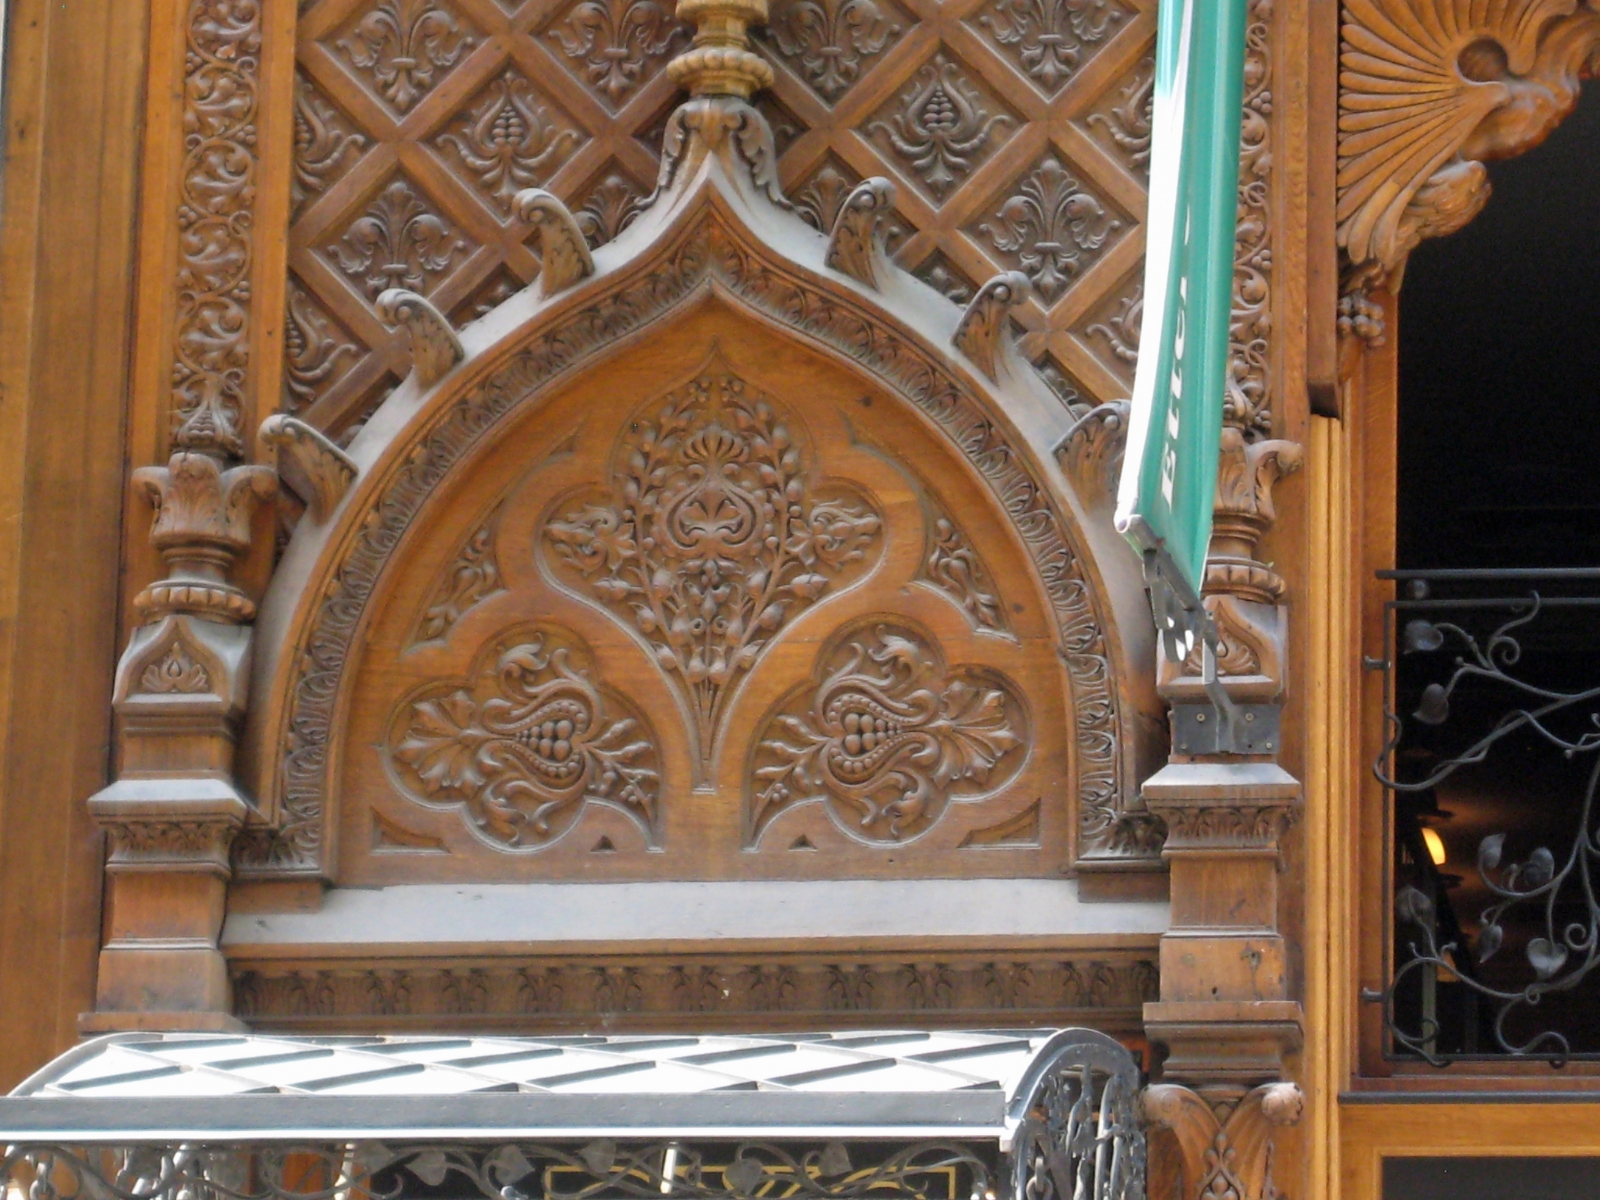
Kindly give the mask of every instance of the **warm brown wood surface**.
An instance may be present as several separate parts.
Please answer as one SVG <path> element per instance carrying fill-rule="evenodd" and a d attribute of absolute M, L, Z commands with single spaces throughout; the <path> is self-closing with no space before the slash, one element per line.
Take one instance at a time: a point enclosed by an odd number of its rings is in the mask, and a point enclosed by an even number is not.
<path fill-rule="evenodd" d="M 83 802 L 108 776 L 111 677 L 118 647 L 117 602 L 119 527 L 124 499 L 123 444 L 138 136 L 144 78 L 145 4 L 92 1 L 73 5 L 21 0 L 7 14 L 4 227 L 0 239 L 0 964 L 0 1090 L 75 1041 L 77 1015 L 92 1006 L 94 962 L 100 935 L 100 842 Z"/>

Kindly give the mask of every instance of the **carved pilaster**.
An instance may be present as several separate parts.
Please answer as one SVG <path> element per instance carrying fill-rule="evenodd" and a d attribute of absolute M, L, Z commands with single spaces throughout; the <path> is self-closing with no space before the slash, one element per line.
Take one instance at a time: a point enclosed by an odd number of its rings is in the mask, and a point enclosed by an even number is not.
<path fill-rule="evenodd" d="M 276 496 L 277 476 L 269 466 L 229 466 L 214 450 L 211 432 L 184 427 L 167 467 L 140 468 L 133 483 L 156 509 L 150 538 L 168 567 L 168 577 L 143 589 L 134 605 L 145 623 L 134 631 L 120 660 L 114 689 L 118 758 L 117 780 L 89 800 L 90 810 L 108 833 L 109 938 L 101 953 L 96 1011 L 82 1019 L 86 1031 L 144 1027 L 221 1028 L 231 1024 L 227 967 L 218 949 L 231 842 L 251 809 L 231 783 L 235 743 L 247 700 L 254 604 L 228 577 L 249 546 L 256 507 Z"/>
<path fill-rule="evenodd" d="M 1177 1085 L 1153 1085 L 1142 1094 L 1144 1114 L 1150 1126 L 1149 1195 L 1194 1200 L 1282 1200 L 1287 1194 L 1282 1185 L 1287 1183 L 1292 1190 L 1299 1174 L 1301 1141 L 1298 1128 L 1304 1105 L 1303 1095 L 1295 1084 L 1279 1082 L 1260 1087 L 1242 1096 L 1204 1095 Z"/>

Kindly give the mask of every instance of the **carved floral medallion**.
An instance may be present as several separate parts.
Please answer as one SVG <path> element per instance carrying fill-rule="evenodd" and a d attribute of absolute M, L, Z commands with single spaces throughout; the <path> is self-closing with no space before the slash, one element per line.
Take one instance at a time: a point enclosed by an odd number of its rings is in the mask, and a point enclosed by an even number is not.
<path fill-rule="evenodd" d="M 1086 267 L 1096 259 L 1124 223 L 1053 155 L 1048 155 L 1019 180 L 1013 193 L 1001 204 L 991 220 L 980 225 L 979 230 L 1002 255 L 1009 256 L 1024 273 L 1047 304 L 1057 299 Z"/>
<path fill-rule="evenodd" d="M 674 50 L 687 41 L 683 27 L 673 19 L 669 6 L 654 0 L 582 0 L 553 25 L 547 36 L 585 83 L 613 107 L 621 103 L 659 69 Z"/>
<path fill-rule="evenodd" d="M 436 140 L 438 145 L 451 151 L 463 169 L 463 174 L 504 214 L 510 213 L 512 197 L 525 187 L 542 186 L 584 139 L 563 115 L 543 103 L 527 79 L 511 68 L 490 83 L 474 105 L 460 115 Z"/>
<path fill-rule="evenodd" d="M 922 68 L 891 105 L 884 118 L 867 125 L 867 131 L 879 137 L 936 198 L 942 199 L 992 153 L 1001 135 L 1015 123 L 1009 115 L 991 111 L 990 103 L 957 63 L 940 54 Z"/>
<path fill-rule="evenodd" d="M 727 698 L 780 630 L 838 582 L 879 540 L 881 520 L 864 498 L 850 490 L 822 490 L 797 429 L 773 400 L 743 380 L 715 353 L 690 383 L 670 393 L 625 427 L 614 452 L 610 492 L 564 501 L 548 519 L 542 534 L 556 565 L 645 639 L 658 666 L 675 682 L 688 705 L 702 760 L 707 760 Z"/>
<path fill-rule="evenodd" d="M 971 667 L 947 668 L 938 649 L 922 634 L 888 623 L 849 635 L 826 659 L 826 674 L 770 718 L 755 750 L 748 787 L 747 842 L 754 847 L 775 818 L 800 805 L 821 803 L 844 831 L 868 843 L 902 844 L 933 828 L 952 803 L 969 801 L 1000 788 L 1020 769 L 1028 727 L 1020 700 L 1010 682 Z"/>
<path fill-rule="evenodd" d="M 631 816 L 653 846 L 658 836 L 659 755 L 654 739 L 639 719 L 627 713 L 624 702 L 596 686 L 583 644 L 564 630 L 539 625 L 507 633 L 481 654 L 468 679 L 429 684 L 402 702 L 392 717 L 385 752 L 393 776 L 408 799 L 429 807 L 456 808 L 472 832 L 499 850 L 537 851 L 557 841 L 576 823 L 586 805 L 602 804 Z"/>
<path fill-rule="evenodd" d="M 408 112 L 471 48 L 475 41 L 452 12 L 430 0 L 379 0 L 337 45 L 348 60 L 400 113 Z"/>

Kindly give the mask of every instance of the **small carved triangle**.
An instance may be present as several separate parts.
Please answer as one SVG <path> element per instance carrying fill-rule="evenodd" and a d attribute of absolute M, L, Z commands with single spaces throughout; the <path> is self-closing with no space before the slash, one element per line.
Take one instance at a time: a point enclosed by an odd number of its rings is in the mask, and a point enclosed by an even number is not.
<path fill-rule="evenodd" d="M 376 310 L 381 320 L 391 327 L 404 327 L 409 336 L 413 367 L 423 387 L 432 386 L 465 357 L 465 350 L 448 320 L 425 298 L 411 291 L 396 288 L 384 291 L 377 299 Z"/>
<path fill-rule="evenodd" d="M 279 479 L 306 504 L 314 521 L 322 522 L 332 514 L 359 471 L 354 461 L 322 433 L 305 422 L 285 414 L 275 414 L 264 421 L 258 435 L 266 454 L 275 458 Z"/>
<path fill-rule="evenodd" d="M 897 195 L 893 184 L 885 178 L 875 177 L 858 184 L 848 195 L 834 222 L 826 255 L 826 265 L 852 277 L 866 286 L 881 290 L 890 265 L 884 250 L 882 218 L 892 210 Z"/>
<path fill-rule="evenodd" d="M 615 852 L 616 848 L 614 844 L 608 836 L 602 835 L 591 851 L 591 853 L 610 853 Z"/>
<path fill-rule="evenodd" d="M 815 851 L 816 847 L 806 835 L 801 835 L 794 840 L 788 848 L 792 851 Z"/>
<path fill-rule="evenodd" d="M 545 296 L 553 296 L 593 273 L 594 263 L 586 240 L 573 215 L 563 202 L 550 192 L 536 187 L 518 192 L 513 201 L 513 209 L 520 220 L 535 227 L 540 237 L 541 263 L 538 285 Z"/>
<path fill-rule="evenodd" d="M 1009 310 L 1027 301 L 1031 290 L 1028 278 L 1020 272 L 1010 271 L 996 276 L 983 285 L 966 308 L 952 340 L 953 347 L 968 357 L 992 382 L 996 380 L 1001 341 L 1005 333 Z"/>

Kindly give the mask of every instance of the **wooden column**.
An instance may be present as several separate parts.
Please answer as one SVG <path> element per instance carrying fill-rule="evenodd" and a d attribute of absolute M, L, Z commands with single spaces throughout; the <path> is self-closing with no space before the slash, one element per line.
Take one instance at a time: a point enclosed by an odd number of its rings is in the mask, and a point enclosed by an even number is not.
<path fill-rule="evenodd" d="M 1283 1133 L 1297 1124 L 1304 1104 L 1298 1087 L 1285 1079 L 1285 1061 L 1302 1043 L 1302 1007 L 1291 998 L 1289 962 L 1279 923 L 1280 840 L 1299 808 L 1301 783 L 1275 761 L 1281 746 L 1278 719 L 1287 677 L 1287 616 L 1284 581 L 1254 554 L 1274 518 L 1272 486 L 1301 465 L 1300 446 L 1275 439 L 1250 441 L 1238 427 L 1224 429 L 1213 534 L 1204 587 L 1205 602 L 1219 632 L 1218 670 L 1237 710 L 1231 739 L 1218 729 L 1225 717 L 1207 695 L 1198 651 L 1183 663 L 1161 661 L 1158 687 L 1173 706 L 1173 756 L 1143 787 L 1146 804 L 1168 827 L 1164 853 L 1171 869 L 1172 925 L 1162 939 L 1160 1000 L 1144 1006 L 1147 1035 L 1166 1051 L 1161 1080 L 1146 1096 L 1146 1114 L 1155 1129 L 1151 1195 L 1231 1196 L 1246 1200 L 1276 1195 L 1277 1180 L 1298 1180 L 1297 1145 Z"/>

